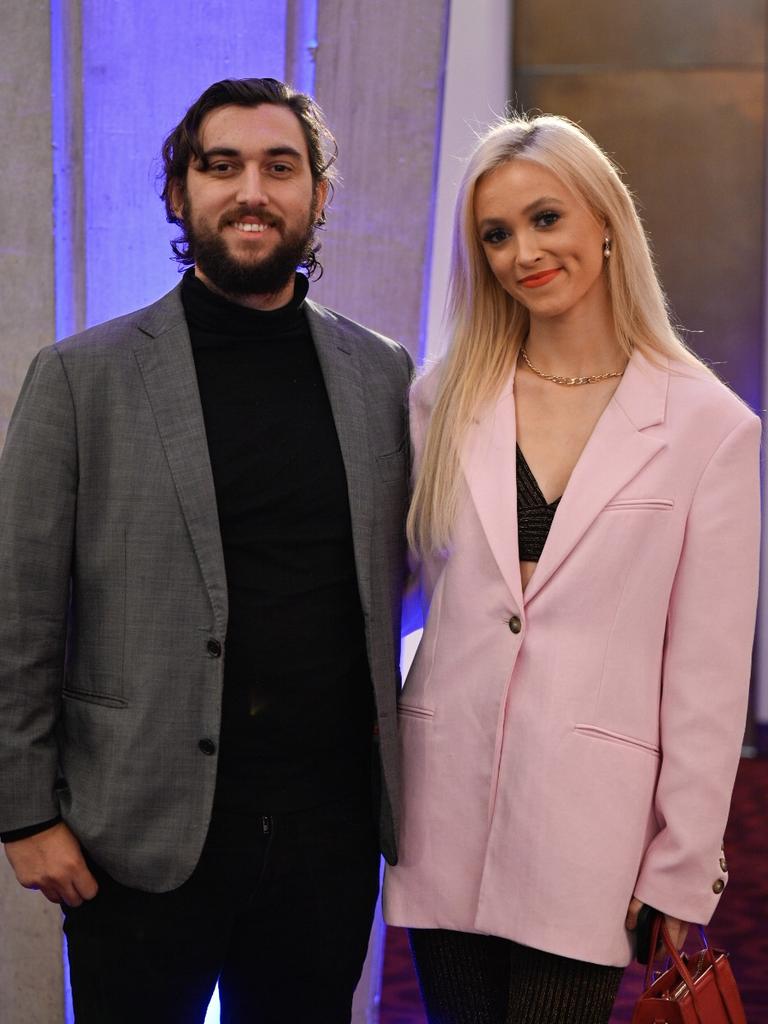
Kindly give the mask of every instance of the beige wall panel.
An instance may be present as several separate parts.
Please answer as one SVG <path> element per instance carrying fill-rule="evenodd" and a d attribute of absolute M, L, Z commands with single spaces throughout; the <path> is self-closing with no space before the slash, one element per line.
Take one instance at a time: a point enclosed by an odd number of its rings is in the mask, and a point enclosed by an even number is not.
<path fill-rule="evenodd" d="M 523 106 L 566 115 L 580 122 L 626 171 L 626 180 L 640 201 L 642 216 L 652 238 L 660 273 L 678 320 L 688 329 L 705 333 L 689 336 L 692 347 L 708 359 L 727 361 L 720 371 L 744 395 L 756 394 L 754 351 L 761 335 L 764 154 L 763 150 L 764 78 L 761 72 L 694 71 L 673 73 L 649 72 L 581 75 L 517 76 L 517 86 Z"/>
<path fill-rule="evenodd" d="M 0 446 L 4 440 L 7 423 L 24 373 L 35 351 L 53 339 L 54 323 L 53 260 L 51 197 L 52 168 L 50 139 L 49 4 L 44 0 L 27 0 L 23 3 L 3 2 L 0 8 L 0 120 L 4 129 L 4 141 L 0 153 L 0 299 Z"/>
<path fill-rule="evenodd" d="M 766 0 L 651 0 L 582 0 L 576 5 L 564 4 L 562 0 L 515 2 L 515 40 L 516 64 L 519 70 L 531 65 L 598 65 L 616 67 L 670 67 L 694 64 L 762 64 L 765 58 L 766 32 Z"/>
<path fill-rule="evenodd" d="M 0 933 L 3 937 L 0 953 L 0 1020 L 5 1024 L 64 1024 L 63 961 L 62 957 L 61 914 L 59 907 L 46 901 L 42 895 L 25 890 L 18 885 L 4 856 L 0 855 Z"/>
<path fill-rule="evenodd" d="M 0 119 L 6 131 L 0 157 L 0 426 L 0 447 L 4 439 L 8 420 L 27 366 L 35 352 L 54 337 L 54 293 L 53 276 L 49 5 L 45 0 L 28 0 L 24 3 L 4 2 L 0 8 Z M 5 1024 L 60 1024 L 64 1016 L 60 910 L 39 897 L 20 888 L 4 855 L 0 854 L 0 1020 Z"/>
<path fill-rule="evenodd" d="M 425 299 L 424 282 L 430 232 L 437 136 L 440 113 L 445 11 L 445 0 L 393 0 L 389 3 L 360 3 L 356 0 L 329 0 L 319 5 L 316 93 L 340 145 L 339 169 L 343 179 L 329 210 L 328 229 L 322 234 L 325 277 L 310 293 L 324 303 L 401 341 L 415 354 L 418 346 Z"/>

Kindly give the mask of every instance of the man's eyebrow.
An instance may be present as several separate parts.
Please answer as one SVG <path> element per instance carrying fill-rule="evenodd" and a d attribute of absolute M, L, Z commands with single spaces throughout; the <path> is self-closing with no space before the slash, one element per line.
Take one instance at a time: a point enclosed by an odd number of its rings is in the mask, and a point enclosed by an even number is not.
<path fill-rule="evenodd" d="M 302 160 L 302 153 L 293 147 L 288 145 L 280 145 L 282 146 L 273 147 L 266 150 L 266 154 L 273 157 L 280 156 L 289 156 Z"/>
<path fill-rule="evenodd" d="M 208 163 L 217 157 L 242 157 L 242 152 L 237 148 L 223 147 L 216 147 L 203 151 L 201 158 L 204 163 Z M 303 158 L 301 152 L 293 147 L 286 144 L 268 148 L 264 152 L 267 157 L 290 156 L 299 160 Z"/>
<path fill-rule="evenodd" d="M 236 149 L 224 147 L 215 147 L 202 152 L 201 157 L 202 163 L 208 163 L 212 159 L 216 157 L 235 157 L 240 156 L 240 151 Z"/>

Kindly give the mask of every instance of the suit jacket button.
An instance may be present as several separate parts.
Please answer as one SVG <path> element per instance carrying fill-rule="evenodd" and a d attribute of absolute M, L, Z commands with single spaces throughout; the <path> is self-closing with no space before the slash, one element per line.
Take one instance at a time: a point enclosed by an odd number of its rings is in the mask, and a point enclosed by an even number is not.
<path fill-rule="evenodd" d="M 220 657 L 222 652 L 222 644 L 217 640 L 212 638 L 207 641 L 207 650 L 210 656 L 214 658 Z"/>
<path fill-rule="evenodd" d="M 721 879 L 717 879 L 713 884 L 712 889 L 714 893 L 719 895 L 725 887 L 725 882 Z"/>
<path fill-rule="evenodd" d="M 216 745 L 210 738 L 204 738 L 199 741 L 198 746 L 201 752 L 206 755 L 213 755 L 216 750 Z"/>
<path fill-rule="evenodd" d="M 509 619 L 508 624 L 509 628 L 513 634 L 520 634 L 522 627 L 521 619 L 516 615 L 514 615 Z"/>
<path fill-rule="evenodd" d="M 728 873 L 728 868 L 726 860 L 724 856 L 719 859 L 720 868 L 723 873 Z"/>

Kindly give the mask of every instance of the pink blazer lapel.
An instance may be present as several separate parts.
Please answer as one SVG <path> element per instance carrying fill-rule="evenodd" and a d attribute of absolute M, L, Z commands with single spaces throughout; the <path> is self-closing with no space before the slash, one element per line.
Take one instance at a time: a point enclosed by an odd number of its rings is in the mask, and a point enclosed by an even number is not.
<path fill-rule="evenodd" d="M 518 609 L 524 607 L 519 566 L 516 511 L 517 507 L 516 472 L 516 430 L 515 407 L 512 379 L 494 404 L 485 409 L 468 431 L 461 454 L 461 464 L 474 506 L 491 550 Z"/>
<path fill-rule="evenodd" d="M 628 484 L 665 445 L 664 439 L 643 433 L 646 428 L 664 422 L 669 373 L 667 368 L 656 367 L 636 352 L 630 360 L 622 380 L 595 427 L 573 471 L 558 508 L 540 560 L 526 588 L 525 603 L 529 604 L 561 565 L 601 511 L 619 490 Z"/>
<path fill-rule="evenodd" d="M 643 433 L 645 428 L 664 422 L 669 372 L 666 366 L 656 367 L 635 352 L 616 391 L 599 420 L 574 469 L 559 506 L 541 557 L 523 596 L 519 566 L 517 527 L 516 449 L 516 424 L 513 376 L 497 401 L 482 413 L 469 430 L 461 454 L 461 464 L 473 504 L 499 569 L 518 608 L 530 603 L 570 553 L 605 505 L 665 446 L 664 440 Z"/>

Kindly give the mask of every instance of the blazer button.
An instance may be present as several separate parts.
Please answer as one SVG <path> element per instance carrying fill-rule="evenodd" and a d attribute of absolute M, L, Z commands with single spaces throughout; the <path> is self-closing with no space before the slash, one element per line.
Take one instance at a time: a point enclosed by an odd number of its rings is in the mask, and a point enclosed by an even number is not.
<path fill-rule="evenodd" d="M 216 750 L 216 745 L 210 738 L 204 738 L 199 741 L 198 746 L 201 752 L 206 755 L 213 755 Z"/>
<path fill-rule="evenodd" d="M 728 868 L 726 860 L 724 856 L 720 858 L 719 863 L 721 871 L 726 874 L 728 873 Z"/>
<path fill-rule="evenodd" d="M 514 615 L 509 619 L 508 624 L 509 628 L 513 634 L 520 634 L 522 627 L 521 619 L 516 615 Z"/>
<path fill-rule="evenodd" d="M 725 887 L 725 883 L 722 879 L 718 879 L 712 884 L 712 889 L 714 893 L 719 895 Z"/>
<path fill-rule="evenodd" d="M 221 657 L 222 649 L 221 643 L 217 640 L 212 638 L 207 641 L 207 650 L 210 656 L 214 658 Z"/>

